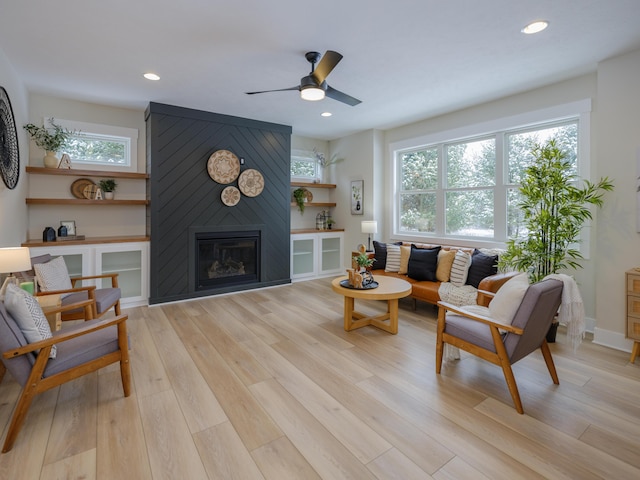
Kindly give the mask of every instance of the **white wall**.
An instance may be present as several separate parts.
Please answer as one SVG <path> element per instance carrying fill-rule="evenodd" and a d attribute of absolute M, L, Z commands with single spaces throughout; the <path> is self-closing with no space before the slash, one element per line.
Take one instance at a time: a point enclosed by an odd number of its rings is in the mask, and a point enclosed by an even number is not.
<path fill-rule="evenodd" d="M 632 343 L 624 338 L 626 314 L 625 281 L 624 271 L 640 265 L 640 235 L 636 230 L 636 218 L 638 214 L 636 203 L 637 178 L 640 172 L 636 169 L 640 146 L 640 50 L 627 54 L 604 61 L 598 67 L 596 131 L 597 176 L 609 176 L 615 182 L 615 194 L 609 197 L 597 218 L 596 268 L 593 275 L 597 278 L 595 289 L 597 326 L 594 337 L 595 342 L 629 350 Z"/>
<path fill-rule="evenodd" d="M 48 206 L 33 205 L 29 207 L 28 239 L 39 239 L 45 227 L 50 226 L 57 230 L 62 220 L 75 220 L 78 234 L 94 237 L 121 235 L 145 235 L 145 206 Z M 29 122 L 41 125 L 44 117 L 53 117 L 59 119 L 130 128 L 138 130 L 137 172 L 145 173 L 145 155 L 146 143 L 144 111 L 127 109 L 89 103 L 32 93 L 29 97 Z M 29 177 L 29 197 L 74 198 L 70 190 L 71 185 L 78 177 L 35 175 Z M 116 199 L 144 199 L 146 194 L 145 182 L 140 180 L 126 179 L 117 179 L 118 186 L 116 193 Z M 44 154 L 33 142 L 29 142 L 29 165 L 41 167 Z M 81 165 L 73 168 L 82 169 Z M 97 182 L 100 178 L 92 178 Z"/>
<path fill-rule="evenodd" d="M 27 231 L 27 211 L 25 201 L 27 195 L 28 183 L 25 167 L 28 162 L 28 136 L 22 126 L 28 122 L 28 97 L 26 89 L 9 62 L 1 48 L 0 51 L 0 85 L 7 91 L 12 107 L 19 141 L 20 161 L 20 170 L 18 183 L 14 189 L 9 190 L 1 179 L 0 182 L 0 247 L 18 246 L 26 239 Z"/>

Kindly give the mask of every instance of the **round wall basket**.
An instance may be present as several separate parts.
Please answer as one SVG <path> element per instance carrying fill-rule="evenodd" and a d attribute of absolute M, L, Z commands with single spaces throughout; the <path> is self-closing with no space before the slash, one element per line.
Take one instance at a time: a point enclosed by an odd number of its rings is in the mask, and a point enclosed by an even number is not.
<path fill-rule="evenodd" d="M 243 194 L 249 197 L 255 197 L 262 193 L 264 186 L 264 179 L 261 173 L 254 169 L 247 169 L 241 173 L 238 182 L 240 190 Z"/>
<path fill-rule="evenodd" d="M 215 181 L 222 184 L 229 184 L 236 180 L 240 171 L 240 163 L 238 157 L 228 150 L 218 150 L 211 155 L 208 161 L 207 168 L 210 177 Z"/>
<path fill-rule="evenodd" d="M 236 187 L 232 186 L 227 186 L 229 187 L 224 188 L 221 194 L 221 198 L 224 205 L 229 206 L 234 206 L 239 203 L 241 197 L 240 192 Z"/>

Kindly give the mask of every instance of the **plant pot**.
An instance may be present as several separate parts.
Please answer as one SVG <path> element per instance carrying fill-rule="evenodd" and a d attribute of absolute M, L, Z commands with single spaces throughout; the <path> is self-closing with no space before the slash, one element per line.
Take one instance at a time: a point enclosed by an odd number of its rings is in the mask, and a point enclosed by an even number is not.
<path fill-rule="evenodd" d="M 59 160 L 57 156 L 56 157 L 56 152 L 48 151 L 47 150 L 43 160 L 44 166 L 47 168 L 57 168 L 59 164 Z"/>
<path fill-rule="evenodd" d="M 547 333 L 546 337 L 547 343 L 555 343 L 559 322 L 555 321 L 553 321 Z"/>
<path fill-rule="evenodd" d="M 104 192 L 104 199 L 109 200 L 113 200 L 114 198 L 114 192 L 112 191 L 110 192 Z"/>

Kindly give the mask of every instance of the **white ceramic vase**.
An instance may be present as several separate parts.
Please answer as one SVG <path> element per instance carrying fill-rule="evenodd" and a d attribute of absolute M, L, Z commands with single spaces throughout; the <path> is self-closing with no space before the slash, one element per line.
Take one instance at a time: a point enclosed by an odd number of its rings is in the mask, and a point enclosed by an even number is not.
<path fill-rule="evenodd" d="M 47 150 L 45 156 L 43 160 L 45 168 L 57 168 L 59 164 L 59 160 L 57 156 L 56 157 L 56 152 L 48 151 Z"/>

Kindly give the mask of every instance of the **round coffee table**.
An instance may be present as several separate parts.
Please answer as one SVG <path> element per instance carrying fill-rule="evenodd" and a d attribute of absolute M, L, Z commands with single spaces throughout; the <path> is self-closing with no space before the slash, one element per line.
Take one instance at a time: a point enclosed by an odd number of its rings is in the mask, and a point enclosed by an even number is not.
<path fill-rule="evenodd" d="M 393 334 L 397 334 L 398 328 L 398 300 L 411 294 L 411 284 L 404 280 L 392 277 L 378 276 L 373 279 L 380 285 L 375 289 L 352 289 L 340 286 L 340 282 L 349 278 L 345 276 L 336 278 L 332 282 L 333 291 L 344 296 L 344 331 L 349 331 L 366 326 L 371 325 Z M 354 310 L 354 302 L 355 298 L 370 300 L 388 300 L 387 312 L 383 314 L 374 316 L 367 316 Z"/>

